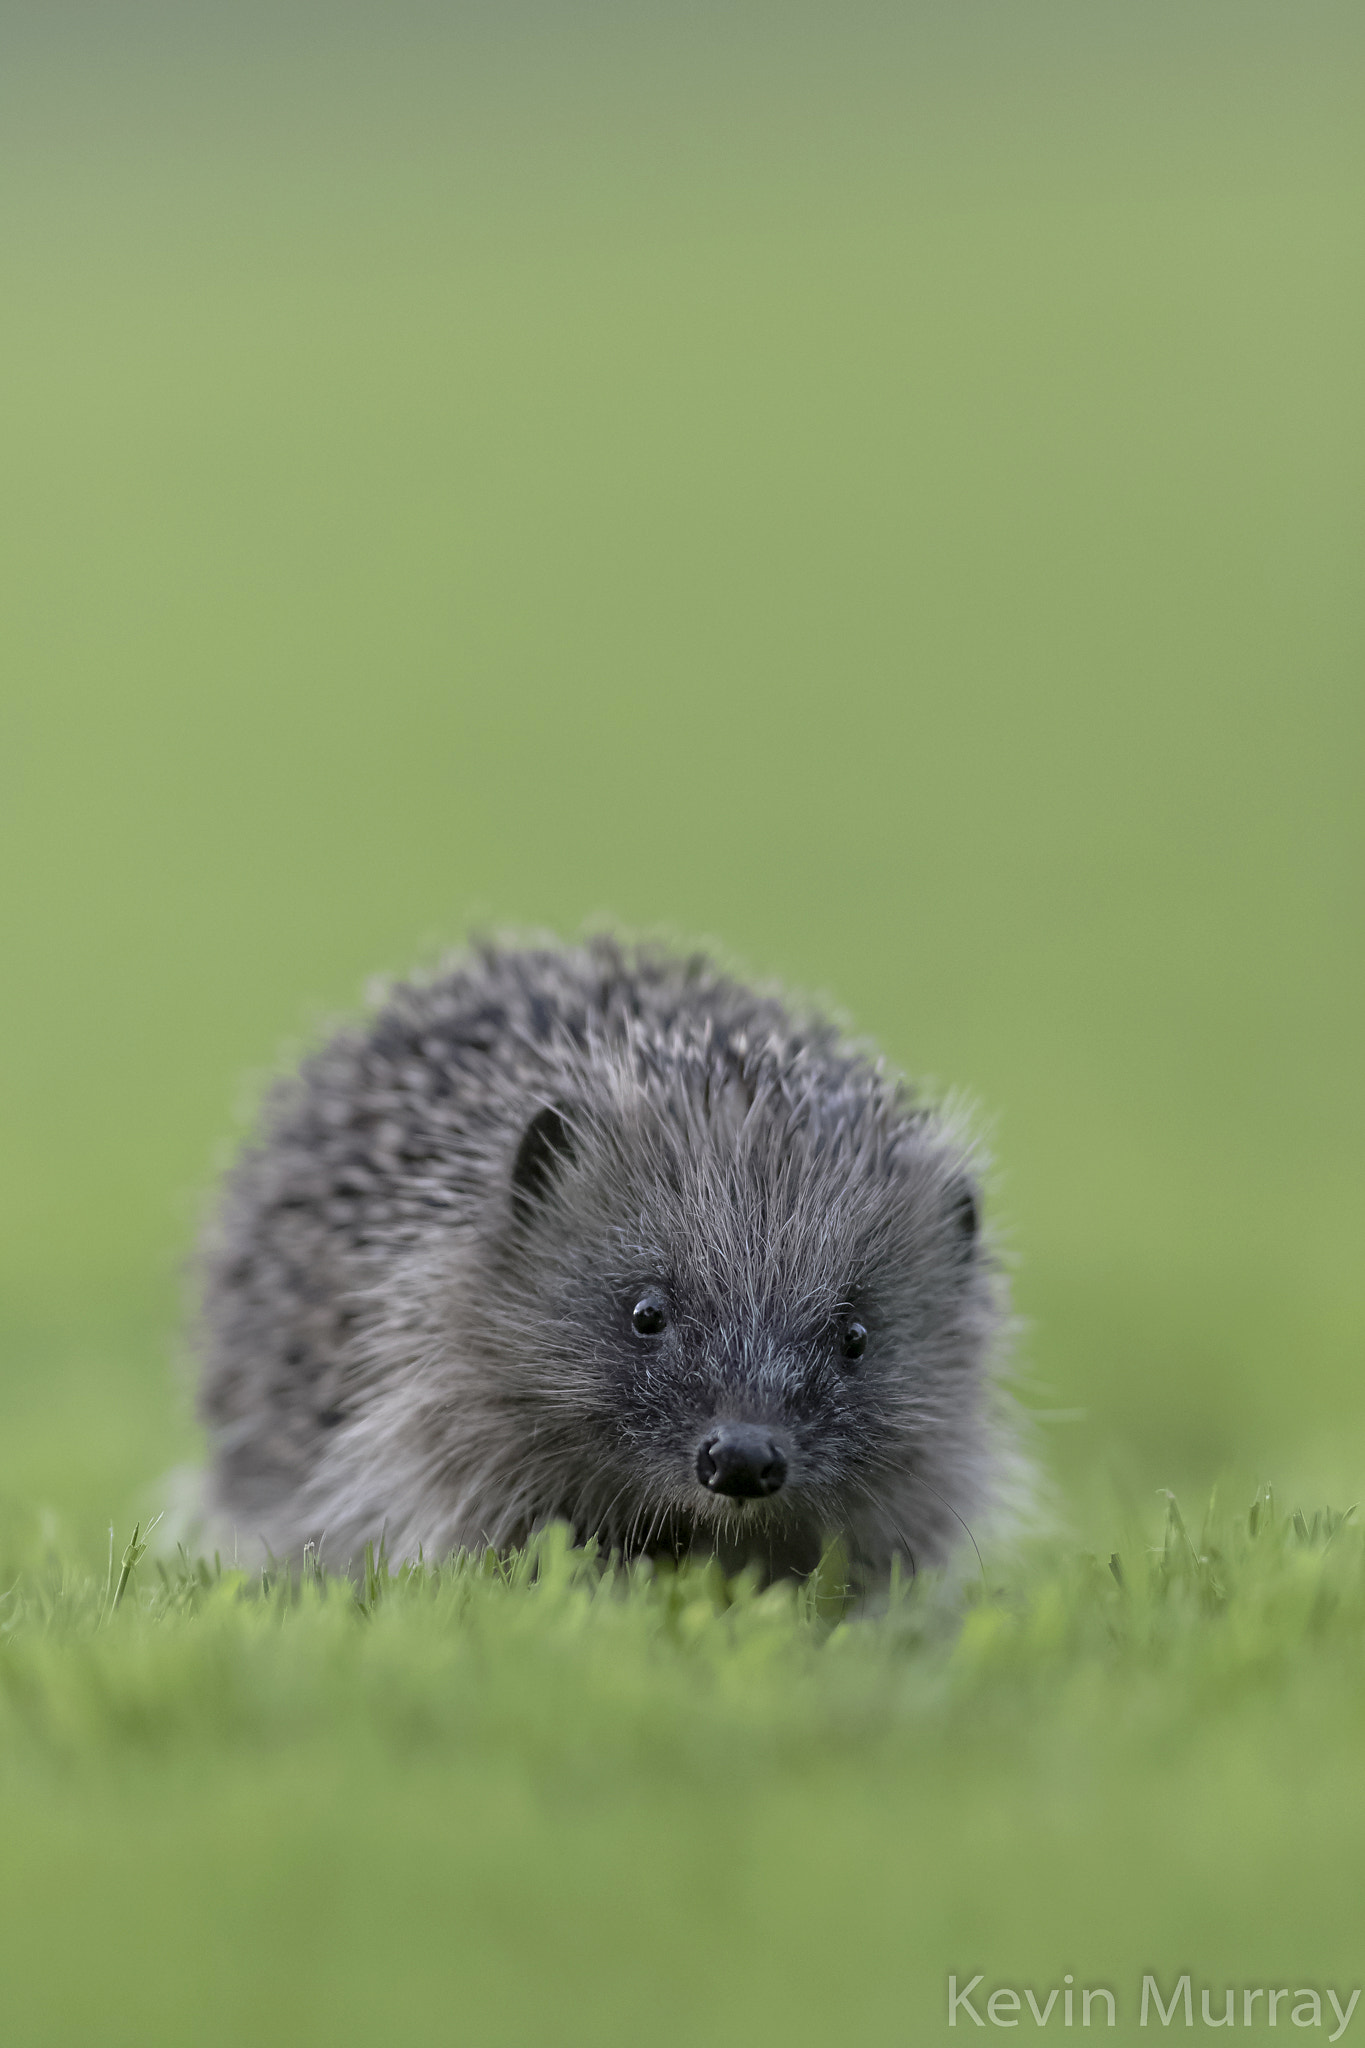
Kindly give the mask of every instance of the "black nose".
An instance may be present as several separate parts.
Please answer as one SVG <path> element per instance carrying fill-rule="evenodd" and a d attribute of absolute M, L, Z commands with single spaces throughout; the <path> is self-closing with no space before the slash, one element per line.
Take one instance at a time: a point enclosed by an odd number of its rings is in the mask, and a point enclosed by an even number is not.
<path fill-rule="evenodd" d="M 783 1486 L 787 1472 L 787 1459 L 769 1433 L 759 1426 L 724 1422 L 711 1430 L 697 1452 L 696 1469 L 700 1482 L 713 1492 L 736 1498 L 764 1497 L 775 1493 Z"/>

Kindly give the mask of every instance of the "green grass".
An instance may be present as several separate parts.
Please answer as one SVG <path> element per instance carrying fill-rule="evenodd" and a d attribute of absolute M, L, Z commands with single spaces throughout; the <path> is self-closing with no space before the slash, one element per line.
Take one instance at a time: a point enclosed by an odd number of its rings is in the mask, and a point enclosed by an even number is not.
<path fill-rule="evenodd" d="M 1216 1517 L 1194 1556 L 1151 1517 L 1160 1496 L 1365 1500 L 1363 999 L 1365 475 L 1364 14 L 1339 0 L 1036 0 L 544 7 L 538 0 L 0 4 L 0 1590 L 0 2043 L 910 2041 L 935 2036 L 948 1972 L 1021 1985 L 1112 1982 L 1130 2023 L 1141 1970 L 1241 1986 L 1351 1982 L 1363 1869 L 1359 1536 Z M 727 1604 L 707 1581 L 602 1588 L 557 1554 L 532 1585 L 465 1573 L 396 1586 L 365 1616 L 346 1590 L 168 1595 L 148 1555 L 107 1614 L 108 1543 L 168 1504 L 167 1472 L 202 1455 L 181 1347 L 181 1271 L 203 1202 L 265 1072 L 363 989 L 486 922 L 573 932 L 596 917 L 716 939 L 755 971 L 828 995 L 903 1068 L 978 1099 L 999 1161 L 989 1200 L 1015 1266 L 1022 1388 L 1070 1535 L 953 1596 L 922 1586 L 890 1617 L 833 1622 L 781 1593 Z"/>
<path fill-rule="evenodd" d="M 726 1585 L 714 1570 L 605 1572 L 554 1532 L 507 1565 L 465 1560 L 351 1582 L 243 1574 L 204 1562 L 139 1563 L 117 1607 L 118 1574 L 88 1578 L 53 1560 L 23 1568 L 0 1618 L 0 1791 L 26 1855 L 7 1869 L 0 1924 L 30 1931 L 5 1968 L 8 2039 L 356 2040 L 792 2040 L 945 2038 L 946 1974 L 1045 1991 L 1066 1976 L 1114 1990 L 1121 2040 L 1135 2033 L 1143 1972 L 1168 1989 L 1183 1968 L 1221 2004 L 1228 1984 L 1348 1989 L 1359 1978 L 1358 1907 L 1365 1857 L 1365 1534 L 1340 1514 L 1283 1515 L 1264 1493 L 1246 1516 L 1210 1511 L 1201 1530 L 1171 1503 L 1164 1530 L 1105 1559 L 1053 1542 L 980 1578 L 894 1587 L 876 1612 L 843 1611 L 834 1561 L 813 1587 Z"/>

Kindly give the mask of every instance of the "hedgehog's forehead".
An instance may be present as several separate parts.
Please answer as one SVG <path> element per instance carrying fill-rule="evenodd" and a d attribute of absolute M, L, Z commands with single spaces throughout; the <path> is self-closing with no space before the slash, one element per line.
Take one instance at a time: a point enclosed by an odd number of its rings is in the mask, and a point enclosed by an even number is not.
<path fill-rule="evenodd" d="M 611 1113 L 597 1122 L 602 1196 L 613 1212 L 614 1234 L 625 1251 L 658 1258 L 719 1301 L 844 1295 L 874 1256 L 886 1220 L 905 1184 L 905 1146 L 913 1141 L 914 1125 L 865 1091 L 847 1102 L 829 1085 L 813 1104 L 800 1091 L 748 1090 L 737 1100 L 714 1087 L 706 1097 L 624 1090 Z"/>
<path fill-rule="evenodd" d="M 802 1199 L 792 1199 L 784 1187 L 745 1188 L 741 1179 L 702 1189 L 682 1189 L 681 1198 L 669 1203 L 663 1217 L 670 1265 L 677 1283 L 699 1299 L 741 1314 L 792 1316 L 822 1308 L 826 1313 L 863 1283 L 873 1254 L 872 1232 L 858 1230 L 850 1206 L 828 1190 L 810 1189 Z"/>
<path fill-rule="evenodd" d="M 787 1190 L 758 1182 L 744 1174 L 677 1180 L 661 1178 L 624 1190 L 613 1233 L 625 1267 L 674 1285 L 695 1310 L 705 1303 L 734 1312 L 790 1310 L 802 1302 L 841 1299 L 857 1286 L 868 1266 L 874 1233 L 859 1231 L 847 1204 L 812 1189 L 805 1199 L 790 1199 Z"/>

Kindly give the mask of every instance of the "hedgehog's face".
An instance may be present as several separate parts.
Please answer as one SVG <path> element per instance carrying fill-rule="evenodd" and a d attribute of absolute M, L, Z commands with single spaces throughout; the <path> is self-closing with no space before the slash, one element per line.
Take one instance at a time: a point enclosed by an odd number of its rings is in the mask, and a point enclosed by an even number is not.
<path fill-rule="evenodd" d="M 773 1569 L 809 1569 L 832 1534 L 875 1563 L 897 1549 L 916 1562 L 938 1553 L 947 1524 L 966 1506 L 965 1475 L 977 1432 L 982 1355 L 993 1321 L 990 1274 L 978 1242 L 976 1197 L 964 1154 L 931 1122 L 886 1116 L 837 1132 L 823 1146 L 761 1103 L 743 1119 L 668 1114 L 641 1100 L 591 1124 L 570 1108 L 542 1110 L 524 1136 L 512 1176 L 513 1221 L 506 1269 L 525 1349 L 515 1389 L 551 1470 L 582 1474 L 574 1489 L 546 1507 L 623 1549 L 718 1547 L 730 1562 L 754 1556 Z"/>

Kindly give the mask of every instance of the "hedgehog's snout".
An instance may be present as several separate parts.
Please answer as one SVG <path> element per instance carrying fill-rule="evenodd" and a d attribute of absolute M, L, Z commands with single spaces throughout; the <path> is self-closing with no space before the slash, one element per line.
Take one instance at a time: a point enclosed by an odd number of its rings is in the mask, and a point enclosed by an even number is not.
<path fill-rule="evenodd" d="M 779 1492 L 787 1477 L 787 1457 L 772 1435 L 759 1425 L 722 1421 L 707 1434 L 697 1453 L 695 1467 L 698 1480 L 711 1492 L 734 1498 L 761 1498 Z"/>

